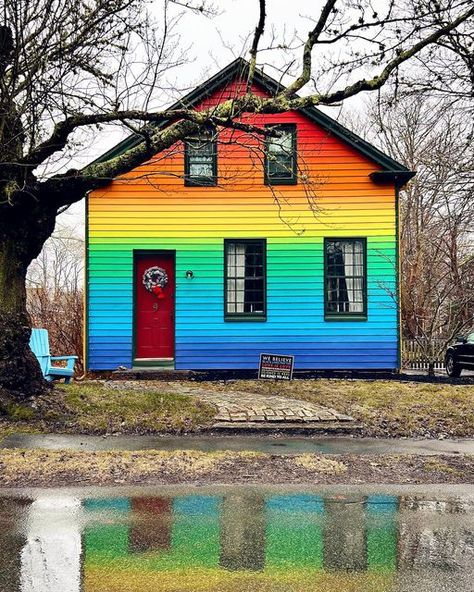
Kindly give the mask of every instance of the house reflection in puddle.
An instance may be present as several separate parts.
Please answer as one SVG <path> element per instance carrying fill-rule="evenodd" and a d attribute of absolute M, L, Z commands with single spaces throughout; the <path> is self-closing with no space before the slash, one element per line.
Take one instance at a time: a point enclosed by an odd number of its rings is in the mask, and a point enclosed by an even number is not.
<path fill-rule="evenodd" d="M 77 592 L 172 590 L 296 590 L 385 590 L 436 590 L 437 570 L 472 574 L 474 555 L 474 506 L 457 501 L 429 502 L 422 498 L 375 495 L 365 497 L 321 496 L 310 493 L 267 495 L 254 490 L 243 492 L 236 490 L 224 495 L 192 495 L 89 499 L 82 502 L 55 500 L 54 530 L 44 517 L 51 510 L 34 501 L 30 506 L 25 536 L 9 534 L 13 544 L 6 543 L 12 556 L 0 559 L 1 568 L 18 563 L 17 554 L 21 557 L 21 592 Z M 434 570 L 427 588 L 417 588 L 415 574 L 418 569 Z M 279 580 L 286 581 L 287 588 L 277 587 Z M 43 584 L 38 588 L 30 584 L 35 579 Z M 401 576 L 405 578 L 404 588 L 396 579 Z"/>
<path fill-rule="evenodd" d="M 141 528 L 139 524 L 131 528 L 130 533 L 130 549 L 132 553 L 137 553 L 149 551 L 169 551 L 171 547 L 171 523 L 169 519 L 172 511 L 172 500 L 156 497 L 149 498 L 132 498 L 131 503 L 131 509 L 134 514 L 137 513 L 141 515 L 144 521 L 148 520 L 153 523 L 153 528 Z"/>
<path fill-rule="evenodd" d="M 251 494 L 244 495 L 240 494 L 230 494 L 221 499 L 221 544 L 219 554 L 219 562 L 222 567 L 231 570 L 251 570 L 256 571 L 263 570 L 265 566 L 265 520 L 264 516 L 265 504 L 262 496 Z"/>
<path fill-rule="evenodd" d="M 125 558 L 139 560 L 139 554 L 146 554 L 147 564 L 153 564 L 154 569 L 167 569 L 180 566 L 220 567 L 229 570 L 261 571 L 267 568 L 301 567 L 322 570 L 364 571 L 368 569 L 395 569 L 397 550 L 397 497 L 375 496 L 348 503 L 346 499 L 327 500 L 315 495 L 283 495 L 266 497 L 256 494 L 231 494 L 223 496 L 187 496 L 173 498 L 141 498 L 110 500 L 87 500 L 84 506 L 90 515 L 98 510 L 117 517 L 122 511 L 126 516 L 121 522 L 108 525 L 100 523 L 88 527 L 84 535 L 86 564 L 101 559 Z"/>
<path fill-rule="evenodd" d="M 266 563 L 268 567 L 281 568 L 306 568 L 321 569 L 323 565 L 323 525 L 324 503 L 321 497 L 313 495 L 303 494 L 301 495 L 284 495 L 271 497 L 266 500 L 265 508 L 266 528 L 266 538 L 264 548 L 266 552 Z"/>

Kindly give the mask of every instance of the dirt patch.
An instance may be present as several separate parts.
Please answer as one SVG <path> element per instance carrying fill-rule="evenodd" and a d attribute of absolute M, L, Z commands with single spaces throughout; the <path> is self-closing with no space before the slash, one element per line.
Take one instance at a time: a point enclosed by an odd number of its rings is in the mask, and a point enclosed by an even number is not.
<path fill-rule="evenodd" d="M 63 485 L 168 484 L 256 483 L 260 484 L 313 483 L 321 484 L 336 483 L 356 484 L 365 483 L 474 483 L 474 456 L 467 455 L 426 457 L 414 455 L 361 456 L 351 455 L 316 455 L 308 454 L 283 456 L 260 453 L 223 451 L 212 453 L 196 451 L 118 451 L 84 452 L 29 450 L 0 450 L 0 486 L 59 486 Z"/>
<path fill-rule="evenodd" d="M 294 464 L 298 467 L 300 467 L 309 471 L 325 474 L 339 474 L 347 471 L 347 465 L 335 459 L 324 457 L 309 453 L 296 455 L 293 459 Z"/>

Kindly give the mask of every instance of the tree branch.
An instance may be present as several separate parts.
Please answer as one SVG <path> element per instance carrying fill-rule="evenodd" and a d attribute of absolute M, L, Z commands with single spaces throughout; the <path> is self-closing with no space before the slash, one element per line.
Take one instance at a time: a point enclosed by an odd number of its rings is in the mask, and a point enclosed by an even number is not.
<path fill-rule="evenodd" d="M 311 76 L 312 54 L 312 50 L 324 28 L 337 0 L 327 0 L 327 1 L 321 12 L 319 19 L 315 27 L 309 34 L 303 50 L 303 60 L 302 71 L 299 77 L 282 93 L 284 97 L 290 97 L 296 94 L 309 81 Z"/>
<path fill-rule="evenodd" d="M 305 48 L 305 64 L 303 74 L 289 87 L 275 97 L 265 98 L 248 93 L 243 96 L 227 100 L 211 109 L 199 111 L 184 108 L 153 113 L 138 111 L 121 111 L 91 115 L 79 115 L 71 117 L 56 125 L 51 137 L 28 155 L 20 165 L 38 166 L 49 155 L 66 145 L 68 137 L 76 127 L 119 121 L 134 120 L 154 123 L 173 122 L 164 129 L 151 129 L 148 134 L 148 140 L 124 154 L 104 163 L 90 165 L 81 171 L 75 171 L 53 177 L 41 185 L 48 190 L 42 195 L 54 194 L 60 206 L 80 199 L 78 191 L 83 193 L 105 184 L 114 178 L 132 169 L 153 156 L 206 125 L 212 124 L 266 135 L 264 130 L 237 120 L 243 113 L 279 113 L 321 104 L 333 104 L 364 91 L 371 91 L 381 88 L 395 69 L 429 45 L 434 43 L 474 15 L 474 6 L 453 21 L 441 27 L 408 49 L 401 52 L 387 64 L 380 74 L 369 80 L 362 79 L 338 91 L 324 95 L 319 94 L 302 97 L 294 96 L 295 89 L 301 88 L 311 67 L 311 50 L 323 29 L 336 0 L 328 0 L 316 26 L 311 33 Z M 65 187 L 66 181 L 71 181 L 76 197 L 72 197 L 70 189 Z M 253 47 L 258 48 L 258 33 Z M 61 197 L 59 187 L 63 193 Z"/>
<path fill-rule="evenodd" d="M 259 19 L 254 34 L 252 45 L 249 54 L 250 54 L 248 78 L 247 80 L 246 93 L 250 92 L 255 72 L 257 57 L 258 47 L 262 34 L 263 36 L 266 16 L 266 0 L 259 0 Z"/>
<path fill-rule="evenodd" d="M 34 168 L 43 162 L 47 158 L 56 152 L 63 149 L 66 145 L 69 137 L 77 128 L 92 125 L 119 122 L 126 122 L 132 120 L 158 124 L 169 121 L 174 121 L 181 119 L 201 125 L 209 124 L 227 127 L 250 133 L 257 133 L 263 135 L 271 135 L 272 132 L 251 124 L 243 123 L 232 119 L 232 115 L 229 111 L 229 101 L 212 109 L 199 111 L 191 109 L 176 109 L 153 113 L 144 112 L 136 110 L 111 112 L 98 114 L 82 114 L 70 117 L 55 125 L 52 135 L 47 140 L 32 151 L 24 158 L 18 161 L 17 166 Z M 145 141 L 149 134 L 143 136 Z"/>
<path fill-rule="evenodd" d="M 169 0 L 172 4 L 176 5 L 193 12 L 203 14 L 207 16 L 215 16 L 217 13 L 217 9 L 213 5 L 209 5 L 204 1 L 203 1 L 196 5 L 192 1 L 186 0 Z"/>
<path fill-rule="evenodd" d="M 336 103 L 353 96 L 364 91 L 371 91 L 380 89 L 385 83 L 392 72 L 402 64 L 417 54 L 427 46 L 437 42 L 441 38 L 474 15 L 474 7 L 461 15 L 455 20 L 440 28 L 417 43 L 407 50 L 400 52 L 398 56 L 390 61 L 385 67 L 380 74 L 369 80 L 363 79 L 338 91 L 325 95 L 302 97 L 290 101 L 291 108 L 294 109 L 312 105 Z M 290 96 L 289 92 L 302 77 L 300 77 L 295 83 L 282 92 L 280 96 L 285 97 Z"/>
<path fill-rule="evenodd" d="M 123 154 L 102 163 L 90 164 L 80 171 L 76 170 L 70 170 L 63 174 L 54 176 L 38 185 L 41 199 L 49 203 L 53 200 L 57 207 L 73 203 L 81 199 L 87 191 L 106 185 L 115 178 L 127 172 L 186 137 L 201 130 L 203 125 L 210 123 L 214 125 L 235 129 L 248 133 L 254 133 L 263 136 L 278 135 L 277 131 L 267 130 L 257 126 L 233 120 L 231 116 L 233 101 L 228 101 L 219 106 L 217 110 L 213 108 L 213 113 L 205 112 L 186 112 L 187 116 L 193 113 L 192 117 L 182 118 L 163 129 L 157 129 L 149 134 L 147 140 Z M 175 116 L 176 111 L 170 113 Z"/>
<path fill-rule="evenodd" d="M 161 123 L 165 121 L 176 119 L 184 119 L 197 122 L 204 122 L 207 112 L 201 112 L 188 109 L 178 109 L 152 113 L 144 112 L 139 110 L 119 111 L 95 114 L 81 114 L 69 117 L 55 125 L 52 135 L 44 142 L 39 145 L 26 156 L 17 163 L 22 166 L 35 167 L 42 163 L 47 158 L 56 152 L 63 149 L 66 145 L 69 137 L 77 128 L 93 125 L 118 122 L 124 122 L 132 120 L 153 123 Z"/>

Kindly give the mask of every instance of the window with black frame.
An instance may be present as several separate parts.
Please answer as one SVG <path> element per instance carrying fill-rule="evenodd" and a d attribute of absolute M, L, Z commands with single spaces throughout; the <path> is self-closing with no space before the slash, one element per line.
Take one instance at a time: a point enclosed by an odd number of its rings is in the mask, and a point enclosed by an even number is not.
<path fill-rule="evenodd" d="M 266 310 L 266 240 L 225 240 L 224 246 L 225 256 L 225 320 L 265 320 Z"/>
<path fill-rule="evenodd" d="M 324 243 L 325 261 L 325 318 L 366 318 L 367 312 L 367 305 L 366 286 L 367 282 L 366 259 L 366 239 L 359 238 L 355 239 L 325 239 Z"/>
<path fill-rule="evenodd" d="M 192 186 L 212 186 L 217 184 L 217 144 L 215 135 L 209 134 L 204 134 L 198 137 L 185 139 L 185 185 Z"/>
<path fill-rule="evenodd" d="M 279 125 L 267 126 L 278 132 L 278 135 L 272 136 L 268 136 L 265 141 L 265 183 L 269 185 L 288 184 L 297 184 L 297 153 L 296 126 L 292 124 Z"/>

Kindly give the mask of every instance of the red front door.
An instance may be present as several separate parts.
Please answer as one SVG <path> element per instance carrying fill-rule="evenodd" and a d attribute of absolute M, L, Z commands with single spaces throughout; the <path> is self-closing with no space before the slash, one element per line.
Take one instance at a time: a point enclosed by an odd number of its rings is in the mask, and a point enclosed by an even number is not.
<path fill-rule="evenodd" d="M 135 359 L 140 360 L 170 359 L 174 358 L 174 311 L 175 289 L 175 261 L 174 254 L 157 253 L 151 254 L 136 255 L 135 260 Z M 148 288 L 143 283 L 148 283 Z"/>

